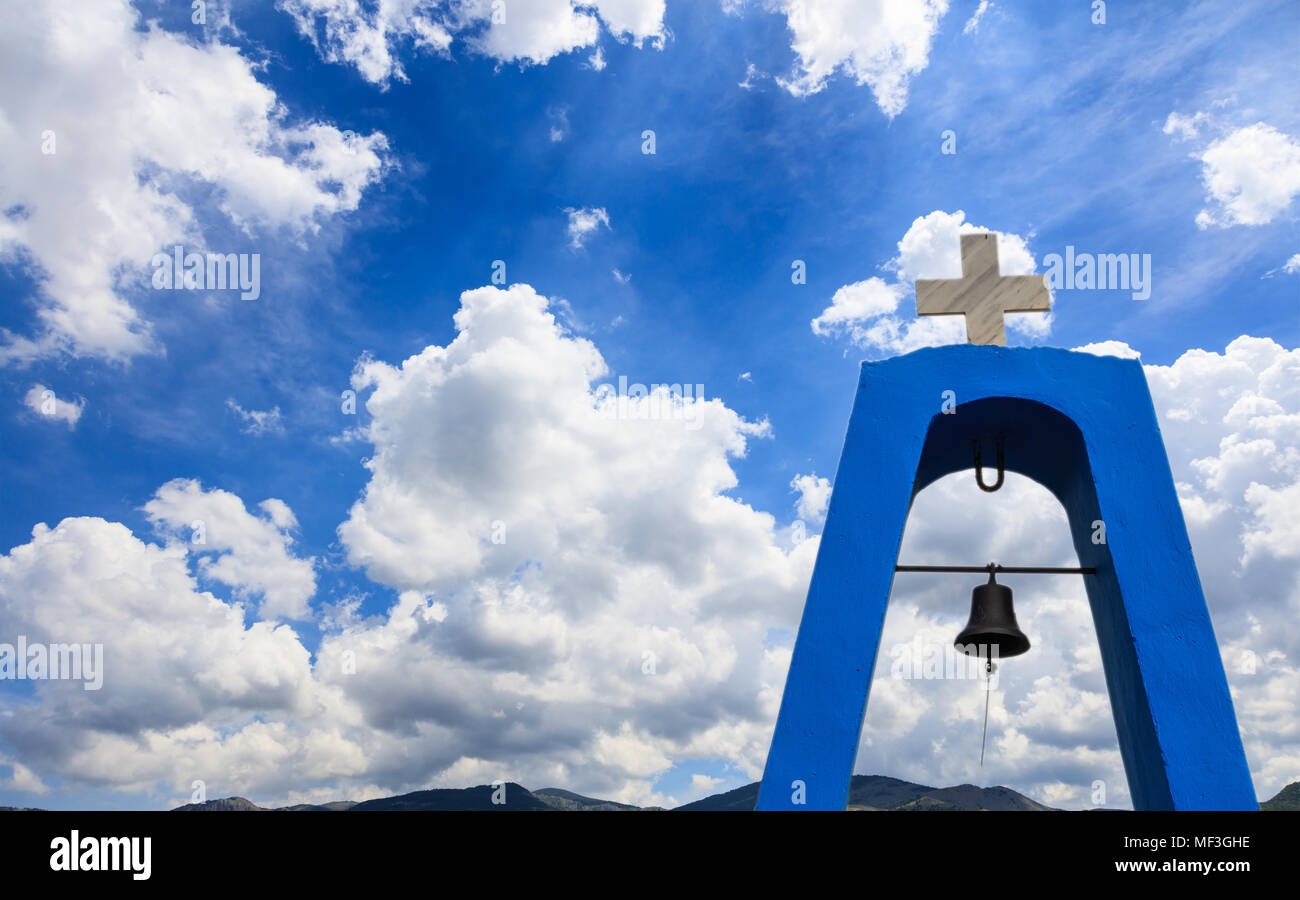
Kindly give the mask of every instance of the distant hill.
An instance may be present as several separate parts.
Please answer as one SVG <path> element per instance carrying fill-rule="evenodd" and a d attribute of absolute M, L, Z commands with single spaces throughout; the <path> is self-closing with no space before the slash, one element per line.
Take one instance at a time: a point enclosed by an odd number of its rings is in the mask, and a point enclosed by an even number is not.
<path fill-rule="evenodd" d="M 348 801 L 335 801 L 323 804 L 299 804 L 277 808 L 273 811 L 382 811 L 387 810 L 440 811 L 506 810 L 553 810 L 604 809 L 635 810 L 639 807 L 587 797 L 557 788 L 549 788 L 535 794 L 516 783 L 506 783 L 505 788 L 505 804 L 493 804 L 490 800 L 497 789 L 488 784 L 462 789 L 432 789 L 360 802 Z M 229 797 L 178 807 L 175 811 L 270 811 L 242 797 Z"/>
<path fill-rule="evenodd" d="M 642 808 L 631 805 L 587 797 L 560 788 L 544 788 L 530 792 L 533 796 L 555 809 L 562 810 L 576 810 L 587 811 L 614 810 L 635 811 Z"/>
<path fill-rule="evenodd" d="M 265 809 L 242 797 L 231 797 L 211 800 L 201 803 L 188 804 L 177 808 L 172 811 L 265 811 Z"/>
<path fill-rule="evenodd" d="M 899 808 L 935 790 L 935 788 L 885 776 L 856 775 L 852 778 L 846 809 L 890 810 Z"/>
<path fill-rule="evenodd" d="M 353 806 L 347 811 L 445 811 L 504 810 L 551 810 L 555 808 L 535 796 L 521 785 L 512 782 L 504 784 L 504 804 L 492 804 L 492 795 L 497 789 L 488 784 L 464 789 L 436 789 L 414 792 L 398 796 L 364 801 Z"/>
<path fill-rule="evenodd" d="M 1051 809 L 1009 788 L 1000 786 L 985 788 L 967 785 L 938 789 L 884 776 L 855 775 L 852 779 L 846 810 L 1047 810 Z M 714 795 L 677 808 L 683 811 L 749 811 L 755 808 L 760 784 L 756 782 L 722 794 Z"/>
<path fill-rule="evenodd" d="M 752 811 L 757 803 L 759 783 L 755 782 L 724 793 L 710 796 L 676 808 L 679 811 Z"/>
<path fill-rule="evenodd" d="M 1300 782 L 1296 782 L 1287 786 L 1271 799 L 1260 804 L 1260 809 L 1266 811 L 1300 811 Z"/>
<path fill-rule="evenodd" d="M 1023 810 L 1030 811 L 1047 811 L 1053 808 L 1041 804 L 1009 788 L 1001 786 L 982 788 L 967 784 L 935 790 L 894 808 L 900 810 L 976 810 L 999 811 Z"/>

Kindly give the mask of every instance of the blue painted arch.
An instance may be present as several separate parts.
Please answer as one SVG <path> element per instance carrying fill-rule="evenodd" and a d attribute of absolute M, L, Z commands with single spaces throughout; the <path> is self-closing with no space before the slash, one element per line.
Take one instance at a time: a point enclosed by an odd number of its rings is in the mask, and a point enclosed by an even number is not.
<path fill-rule="evenodd" d="M 941 476 L 971 468 L 973 440 L 982 440 L 987 461 L 998 437 L 1006 443 L 1006 467 L 1039 482 L 1056 496 L 1066 511 L 1080 564 L 1099 570 L 1085 579 L 1130 792 L 1137 809 L 1257 809 L 1223 668 L 1143 371 L 1139 362 L 1056 349 L 958 345 L 926 349 L 880 362 L 864 363 L 759 797 L 758 809 L 842 809 L 846 801 L 906 517 L 916 494 Z M 1104 522 L 1106 543 L 1093 543 L 1094 522 Z"/>

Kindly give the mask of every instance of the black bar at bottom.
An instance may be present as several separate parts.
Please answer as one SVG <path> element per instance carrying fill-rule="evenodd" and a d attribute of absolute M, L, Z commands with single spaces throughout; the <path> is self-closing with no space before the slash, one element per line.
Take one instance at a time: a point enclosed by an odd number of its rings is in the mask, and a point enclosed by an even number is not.
<path fill-rule="evenodd" d="M 127 837 L 150 838 L 150 884 L 183 892 L 238 863 L 240 873 L 270 887 L 325 888 L 334 897 L 342 884 L 373 888 L 377 879 L 406 875 L 434 879 L 454 866 L 500 884 L 520 883 L 532 890 L 541 866 L 554 865 L 559 852 L 581 861 L 584 876 L 612 881 L 646 869 L 642 847 L 697 847 L 738 859 L 749 849 L 762 848 L 784 860 L 816 860 L 818 868 L 861 857 L 872 873 L 919 880 L 934 876 L 936 859 L 988 881 L 991 861 L 1007 863 L 1006 873 L 1023 883 L 1093 883 L 1168 884 L 1177 892 L 1185 881 L 1211 881 L 1220 895 L 1253 893 L 1250 877 L 1276 884 L 1295 875 L 1295 815 L 1283 812 L 1260 813 L 1080 811 L 1076 812 L 989 811 L 970 816 L 957 811 L 809 813 L 579 812 L 513 812 L 487 812 L 0 812 L 0 873 L 33 886 L 46 879 L 61 888 L 60 897 L 85 884 L 97 893 L 114 882 L 129 888 L 139 881 L 128 867 L 107 871 L 68 870 L 58 862 L 56 841 Z M 694 883 L 720 886 L 785 884 L 805 889 L 813 866 L 772 866 L 753 860 L 744 865 L 704 866 L 690 874 Z M 676 867 L 668 865 L 654 877 L 666 888 Z"/>

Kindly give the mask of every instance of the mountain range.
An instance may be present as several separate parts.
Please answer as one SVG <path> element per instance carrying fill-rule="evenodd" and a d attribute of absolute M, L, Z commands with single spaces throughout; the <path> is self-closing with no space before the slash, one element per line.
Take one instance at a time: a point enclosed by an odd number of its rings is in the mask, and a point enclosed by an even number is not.
<path fill-rule="evenodd" d="M 434 789 L 363 801 L 335 801 L 323 804 L 299 804 L 281 807 L 262 807 L 242 797 L 228 797 L 176 807 L 175 811 L 463 811 L 504 809 L 546 811 L 651 811 L 661 807 L 641 807 L 586 796 L 555 787 L 530 791 L 517 783 L 505 783 L 504 804 L 492 804 L 492 795 L 500 789 L 487 784 L 463 789 Z M 935 788 L 885 776 L 854 775 L 846 809 L 860 811 L 900 810 L 931 811 L 957 810 L 1044 811 L 1053 809 L 1004 786 L 984 788 L 966 784 L 943 788 Z M 677 807 L 678 811 L 753 811 L 757 801 L 760 783 L 756 782 Z M 1300 781 L 1284 787 L 1275 797 L 1260 804 L 1261 811 L 1300 811 Z M 0 806 L 0 812 L 16 808 Z"/>
<path fill-rule="evenodd" d="M 177 811 L 378 811 L 462 811 L 498 809 L 587 811 L 596 810 L 655 810 L 659 807 L 640 807 L 586 796 L 555 787 L 531 791 L 516 783 L 505 783 L 504 803 L 492 803 L 492 795 L 500 790 L 487 784 L 463 789 L 432 789 L 360 802 L 338 801 L 322 805 L 304 804 L 274 808 L 261 807 L 242 797 L 223 798 L 179 807 Z M 939 789 L 888 777 L 859 775 L 853 776 L 847 810 L 1048 810 L 1049 808 L 1007 787 L 980 788 L 969 784 Z M 751 811 L 757 803 L 759 783 L 754 783 L 677 807 L 680 811 Z"/>

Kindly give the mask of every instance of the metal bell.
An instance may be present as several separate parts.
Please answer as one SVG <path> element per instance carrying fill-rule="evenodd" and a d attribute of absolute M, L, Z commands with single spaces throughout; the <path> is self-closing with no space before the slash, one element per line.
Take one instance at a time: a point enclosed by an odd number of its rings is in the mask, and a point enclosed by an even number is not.
<path fill-rule="evenodd" d="M 993 657 L 992 647 L 997 647 L 996 655 L 1001 658 L 1013 657 L 1025 653 L 1030 647 L 1030 641 L 1019 628 L 1014 613 L 1011 588 L 996 583 L 994 573 L 991 569 L 988 584 L 978 586 L 972 591 L 971 611 L 968 623 L 955 640 L 955 646 L 968 655 Z"/>

